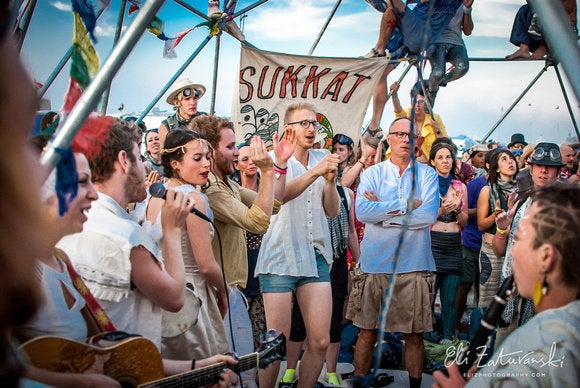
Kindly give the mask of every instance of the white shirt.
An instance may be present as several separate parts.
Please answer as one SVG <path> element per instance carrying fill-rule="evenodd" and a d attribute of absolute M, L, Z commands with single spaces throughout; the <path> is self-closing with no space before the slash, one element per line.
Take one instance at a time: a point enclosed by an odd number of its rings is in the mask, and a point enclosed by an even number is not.
<path fill-rule="evenodd" d="M 155 243 L 117 202 L 103 193 L 99 193 L 99 197 L 92 205 L 82 232 L 64 238 L 56 245 L 68 254 L 78 272 L 118 329 L 133 334 L 139 334 L 153 341 L 160 350 L 161 340 L 161 310 L 135 288 L 131 288 L 131 268 L 130 255 L 132 248 L 143 245 L 158 261 L 163 268 L 163 259 Z"/>
<path fill-rule="evenodd" d="M 319 177 L 297 197 L 283 204 L 279 213 L 272 216 L 270 226 L 263 238 L 257 262 L 255 274 L 270 274 L 309 277 L 318 277 L 318 272 L 316 264 L 315 248 L 323 255 L 327 263 L 331 264 L 333 259 L 332 249 L 327 219 L 323 206 L 323 193 L 325 185 L 324 177 Z M 308 150 L 308 167 L 303 166 L 293 155 L 288 161 L 287 165 L 288 169 L 286 179 L 287 183 L 305 173 L 319 163 L 329 152 L 325 150 Z"/>
<path fill-rule="evenodd" d="M 434 169 L 420 163 L 415 163 L 415 183 L 413 198 L 421 200 L 422 204 L 417 209 L 407 212 L 407 202 L 411 198 L 413 177 L 410 163 L 399 177 L 399 167 L 388 160 L 373 166 L 363 172 L 357 191 L 355 210 L 357 218 L 362 222 L 366 223 L 364 237 L 361 244 L 360 268 L 366 273 L 402 273 L 420 271 L 435 271 L 435 265 L 431 249 L 430 227 L 436 220 L 440 201 L 437 174 Z M 399 254 L 398 267 L 394 269 L 394 262 L 404 222 L 408 224 Z M 379 201 L 370 201 L 362 194 L 366 191 L 372 191 L 377 197 Z M 399 213 L 394 215 L 388 213 L 399 210 Z"/>

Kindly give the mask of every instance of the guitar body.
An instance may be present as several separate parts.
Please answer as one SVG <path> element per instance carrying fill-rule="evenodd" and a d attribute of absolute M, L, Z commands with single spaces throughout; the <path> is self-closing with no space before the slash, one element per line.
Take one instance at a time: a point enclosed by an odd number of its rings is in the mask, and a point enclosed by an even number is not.
<path fill-rule="evenodd" d="M 131 337 L 107 347 L 95 346 L 58 337 L 43 336 L 31 340 L 23 344 L 21 348 L 26 354 L 30 363 L 39 368 L 62 373 L 102 373 L 118 381 L 125 387 L 136 387 L 141 384 L 164 378 L 162 359 L 156 347 L 151 341 L 142 337 Z"/>
<path fill-rule="evenodd" d="M 95 373 L 104 374 L 116 380 L 124 387 L 197 387 L 217 382 L 225 367 L 237 372 L 242 372 L 256 367 L 265 368 L 271 363 L 282 358 L 285 353 L 285 339 L 283 333 L 270 329 L 264 336 L 260 351 L 239 357 L 237 364 L 231 365 L 224 362 L 189 371 L 165 378 L 162 359 L 155 345 L 149 340 L 142 337 L 130 336 L 122 332 L 103 333 L 88 340 L 89 344 L 57 337 L 45 336 L 32 339 L 19 347 L 28 357 L 29 363 L 38 368 L 61 373 Z"/>

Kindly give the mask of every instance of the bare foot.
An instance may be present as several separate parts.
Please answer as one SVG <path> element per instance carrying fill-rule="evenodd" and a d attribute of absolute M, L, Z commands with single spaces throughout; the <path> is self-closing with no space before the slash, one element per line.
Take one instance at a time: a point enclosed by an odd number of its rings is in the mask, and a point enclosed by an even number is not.
<path fill-rule="evenodd" d="M 524 59 L 528 59 L 530 58 L 530 54 L 527 48 L 523 48 L 521 47 L 513 53 L 505 57 L 507 60 Z"/>
<path fill-rule="evenodd" d="M 540 60 L 545 58 L 549 51 L 545 43 L 542 43 L 531 55 L 531 59 L 536 60 Z"/>

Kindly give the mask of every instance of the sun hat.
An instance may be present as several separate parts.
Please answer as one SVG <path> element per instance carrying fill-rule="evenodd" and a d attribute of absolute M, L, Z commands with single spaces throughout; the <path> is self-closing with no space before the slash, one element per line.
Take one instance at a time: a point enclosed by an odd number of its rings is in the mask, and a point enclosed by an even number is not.
<path fill-rule="evenodd" d="M 173 105 L 175 99 L 179 93 L 185 89 L 189 88 L 193 89 L 196 93 L 198 98 L 200 98 L 206 93 L 206 88 L 202 85 L 193 83 L 190 79 L 185 78 L 177 80 L 173 85 L 173 88 L 170 93 L 166 99 L 166 102 L 171 105 Z"/>
<path fill-rule="evenodd" d="M 470 148 L 470 158 L 474 156 L 476 153 L 481 152 L 488 152 L 489 150 L 489 149 L 486 144 L 479 143 Z"/>
<path fill-rule="evenodd" d="M 564 166 L 559 148 L 559 146 L 553 143 L 547 143 L 543 142 L 537 144 L 528 164 L 537 165 L 560 167 Z"/>
<path fill-rule="evenodd" d="M 519 133 L 516 133 L 512 134 L 510 142 L 507 146 L 509 148 L 510 148 L 516 144 L 521 143 L 519 144 L 523 144 L 523 146 L 529 145 L 528 144 L 525 140 L 525 138 L 523 134 Z"/>

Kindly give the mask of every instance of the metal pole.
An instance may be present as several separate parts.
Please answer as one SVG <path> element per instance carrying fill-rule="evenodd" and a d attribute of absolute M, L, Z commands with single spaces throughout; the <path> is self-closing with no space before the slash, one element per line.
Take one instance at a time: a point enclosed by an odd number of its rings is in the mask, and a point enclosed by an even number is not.
<path fill-rule="evenodd" d="M 400 84 L 406 75 L 413 65 L 409 64 L 408 65 L 403 72 L 397 81 Z M 393 91 L 388 89 L 387 101 L 390 99 L 393 93 Z M 389 88 L 388 84 L 387 87 L 388 88 Z"/>
<path fill-rule="evenodd" d="M 488 138 L 495 130 L 505 118 L 513 109 L 523 97 L 547 69 L 550 64 L 547 60 L 545 65 L 536 76 L 519 96 L 514 102 L 505 112 L 489 131 L 485 135 L 482 139 L 480 143 L 484 143 Z"/>
<path fill-rule="evenodd" d="M 21 49 L 30 23 L 35 7 L 37 3 L 37 0 L 31 0 L 26 16 L 23 22 L 23 26 L 21 30 L 21 36 L 19 37 L 18 48 L 19 52 Z"/>
<path fill-rule="evenodd" d="M 534 11 L 538 14 L 542 27 L 542 31 L 552 56 L 556 61 L 561 63 L 577 99 L 580 99 L 580 49 L 577 43 L 577 39 L 570 25 L 570 21 L 566 15 L 560 1 L 531 0 L 531 5 Z"/>
<path fill-rule="evenodd" d="M 216 35 L 216 41 L 214 59 L 214 67 L 212 85 L 212 91 L 210 109 L 210 113 L 211 115 L 215 114 L 215 103 L 217 92 L 216 94 L 219 62 L 220 51 L 221 35 Z"/>
<path fill-rule="evenodd" d="M 262 4 L 267 2 L 269 0 L 260 0 L 255 3 L 250 5 L 249 6 L 238 11 L 233 14 L 233 18 L 237 18 L 238 16 L 248 12 L 249 11 L 257 7 Z"/>
<path fill-rule="evenodd" d="M 337 10 L 342 0 L 337 0 L 334 7 L 331 12 L 322 28 L 309 51 L 308 55 L 312 55 L 312 54 L 317 46 L 325 31 Z"/>
<path fill-rule="evenodd" d="M 149 0 L 143 6 L 135 19 L 105 62 L 100 70 L 79 99 L 77 103 L 59 130 L 54 140 L 48 147 L 41 159 L 42 165 L 54 166 L 58 163 L 60 156 L 56 149 L 68 148 L 84 122 L 91 112 L 96 107 L 103 92 L 134 47 L 143 33 L 163 4 L 166 0 Z"/>
<path fill-rule="evenodd" d="M 67 51 L 63 56 L 53 71 L 46 80 L 43 84 L 42 88 L 39 90 L 38 94 L 39 98 L 42 98 L 46 92 L 50 87 L 56 78 L 62 70 L 72 55 L 73 46 L 71 45 Z M 104 11 L 104 7 L 103 9 L 99 10 L 96 16 L 97 21 Z"/>
<path fill-rule="evenodd" d="M 119 11 L 118 20 L 114 37 L 113 48 L 116 46 L 119 40 L 121 33 L 124 19 L 124 15 L 126 7 L 126 0 L 122 0 Z M 111 84 L 110 82 L 103 95 L 102 102 L 101 110 L 101 114 L 105 115 L 107 110 L 109 99 Z"/>
<path fill-rule="evenodd" d="M 159 100 L 165 93 L 173 83 L 183 72 L 200 52 L 210 40 L 213 37 L 209 34 L 204 40 L 177 71 L 174 75 L 166 84 L 160 91 L 143 111 L 140 115 L 136 121 L 136 125 L 137 124 L 141 123 L 143 119 L 155 105 Z"/>
<path fill-rule="evenodd" d="M 565 101 L 576 133 L 577 138 L 580 140 L 580 134 L 579 130 L 569 99 L 567 94 L 565 88 L 559 69 L 557 64 L 554 66 L 560 86 L 562 90 Z"/>
<path fill-rule="evenodd" d="M 180 5 L 198 16 L 206 20 L 209 20 L 209 17 L 204 13 L 203 13 L 192 6 L 188 4 L 181 0 L 174 0 L 174 2 Z"/>

